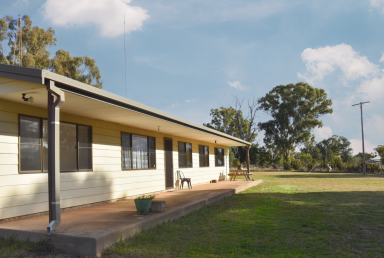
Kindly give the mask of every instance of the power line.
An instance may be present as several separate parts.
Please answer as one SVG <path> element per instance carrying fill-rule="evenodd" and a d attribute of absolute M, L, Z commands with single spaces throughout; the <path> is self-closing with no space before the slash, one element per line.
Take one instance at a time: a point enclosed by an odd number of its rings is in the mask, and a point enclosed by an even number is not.
<path fill-rule="evenodd" d="M 367 103 L 371 103 L 368 101 L 366 102 L 362 102 L 352 105 L 353 106 L 359 105 L 360 106 L 361 114 L 361 122 L 362 138 L 362 143 L 363 159 L 363 174 L 366 175 L 366 170 L 365 159 L 365 155 L 364 140 L 363 123 L 363 116 L 362 105 Z"/>

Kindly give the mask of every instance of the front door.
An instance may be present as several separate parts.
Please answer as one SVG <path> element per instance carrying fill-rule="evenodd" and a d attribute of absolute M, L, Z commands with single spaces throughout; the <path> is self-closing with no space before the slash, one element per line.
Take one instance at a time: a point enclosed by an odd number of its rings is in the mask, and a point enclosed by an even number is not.
<path fill-rule="evenodd" d="M 164 142 L 165 162 L 165 178 L 166 188 L 174 188 L 173 181 L 173 154 L 172 139 L 164 138 Z"/>

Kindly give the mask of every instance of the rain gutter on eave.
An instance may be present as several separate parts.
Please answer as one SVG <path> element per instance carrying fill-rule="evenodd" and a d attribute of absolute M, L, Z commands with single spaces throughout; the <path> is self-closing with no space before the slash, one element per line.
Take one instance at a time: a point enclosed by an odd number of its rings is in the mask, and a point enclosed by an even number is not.
<path fill-rule="evenodd" d="M 26 81 L 34 83 L 45 84 L 46 80 L 50 80 L 55 81 L 56 87 L 68 92 L 116 106 L 159 119 L 196 130 L 223 138 L 246 145 L 251 145 L 251 143 L 212 129 L 197 124 L 189 123 L 189 121 L 183 120 L 155 109 L 108 92 L 86 84 L 77 81 L 54 73 L 46 70 L 6 65 L 0 64 L 0 77 L 3 77 L 17 80 Z"/>

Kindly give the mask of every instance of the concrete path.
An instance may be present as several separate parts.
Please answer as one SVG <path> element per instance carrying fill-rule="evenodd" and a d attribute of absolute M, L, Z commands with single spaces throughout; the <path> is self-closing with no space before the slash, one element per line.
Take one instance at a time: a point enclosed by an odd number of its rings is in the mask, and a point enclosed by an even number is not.
<path fill-rule="evenodd" d="M 15 235 L 21 240 L 38 241 L 42 239 L 46 239 L 58 250 L 77 255 L 90 256 L 100 255 L 102 251 L 115 242 L 130 237 L 144 229 L 147 229 L 163 222 L 173 220 L 186 215 L 211 203 L 256 185 L 262 182 L 261 180 L 250 181 L 242 180 L 234 181 L 221 181 L 217 183 L 194 186 L 192 190 L 185 188 L 181 190 L 160 193 L 155 199 L 166 201 L 165 211 L 162 213 L 151 213 L 145 216 L 139 216 L 136 211 L 133 199 L 129 199 L 121 201 L 62 212 L 61 217 L 62 222 L 56 230 L 51 236 L 46 235 L 46 228 L 48 224 L 48 215 L 24 219 L 0 224 L 0 236 Z"/>

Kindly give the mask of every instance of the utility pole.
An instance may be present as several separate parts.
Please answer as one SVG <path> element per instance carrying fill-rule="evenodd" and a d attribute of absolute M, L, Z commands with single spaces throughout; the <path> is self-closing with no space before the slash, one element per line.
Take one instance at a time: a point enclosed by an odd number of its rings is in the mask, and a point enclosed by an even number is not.
<path fill-rule="evenodd" d="M 362 138 L 362 143 L 363 159 L 363 174 L 366 175 L 366 170 L 365 159 L 365 155 L 364 140 L 363 123 L 363 116 L 362 105 L 367 103 L 371 103 L 368 101 L 366 102 L 361 102 L 353 105 L 351 106 L 355 106 L 359 105 L 360 106 L 361 114 L 361 122 Z"/>

